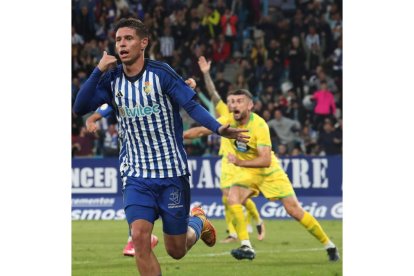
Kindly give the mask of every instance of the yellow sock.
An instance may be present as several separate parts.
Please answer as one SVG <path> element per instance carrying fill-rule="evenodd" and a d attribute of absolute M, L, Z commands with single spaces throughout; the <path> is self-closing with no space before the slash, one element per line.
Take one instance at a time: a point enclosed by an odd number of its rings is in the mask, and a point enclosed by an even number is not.
<path fill-rule="evenodd" d="M 233 216 L 229 208 L 227 201 L 227 197 L 224 195 L 222 196 L 222 200 L 225 210 L 225 219 L 228 232 L 229 230 L 229 235 L 234 236 L 236 236 L 237 235 L 236 230 L 232 222 L 233 220 Z"/>
<path fill-rule="evenodd" d="M 246 201 L 245 206 L 247 210 L 249 216 L 249 213 L 252 217 L 256 222 L 258 225 L 261 221 L 260 215 L 257 209 L 256 205 L 252 199 L 248 198 Z"/>
<path fill-rule="evenodd" d="M 316 219 L 309 213 L 305 211 L 304 215 L 300 222 L 308 231 L 308 232 L 321 242 L 324 246 L 325 245 L 329 243 L 329 239 L 328 237 Z"/>
<path fill-rule="evenodd" d="M 241 204 L 236 204 L 234 205 L 229 205 L 229 209 L 230 209 L 233 216 L 233 221 L 239 240 L 243 241 L 244 240 L 249 240 L 249 236 L 247 231 L 247 227 L 245 219 L 243 212 L 243 208 Z"/>
<path fill-rule="evenodd" d="M 246 222 L 247 225 L 251 224 L 252 216 L 250 213 L 251 212 L 247 212 L 245 216 Z"/>

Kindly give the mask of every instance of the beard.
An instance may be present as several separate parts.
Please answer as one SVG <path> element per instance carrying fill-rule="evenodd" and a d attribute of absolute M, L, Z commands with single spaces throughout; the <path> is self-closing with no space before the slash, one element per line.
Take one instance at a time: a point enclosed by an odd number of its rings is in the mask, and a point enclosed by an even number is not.
<path fill-rule="evenodd" d="M 247 116 L 248 111 L 246 111 L 240 112 L 242 111 L 234 113 L 233 112 L 233 116 L 235 120 L 239 122 L 245 119 Z"/>

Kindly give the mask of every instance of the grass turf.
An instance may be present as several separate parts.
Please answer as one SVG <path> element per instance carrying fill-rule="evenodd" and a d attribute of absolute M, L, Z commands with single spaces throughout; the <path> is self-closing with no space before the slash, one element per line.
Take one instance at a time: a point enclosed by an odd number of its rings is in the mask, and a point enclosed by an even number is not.
<path fill-rule="evenodd" d="M 177 261 L 168 256 L 165 250 L 162 234 L 161 222 L 157 221 L 154 228 L 154 232 L 159 238 L 159 242 L 154 251 L 161 265 L 163 276 L 207 275 L 211 276 L 226 275 L 276 275 L 291 276 L 314 275 L 319 276 L 342 275 L 342 260 L 334 263 L 329 262 L 327 255 L 321 244 L 306 231 L 300 224 L 293 220 L 266 220 L 266 239 L 258 242 L 256 233 L 251 234 L 251 240 L 256 252 L 256 257 L 253 261 L 245 260 L 236 260 L 230 254 L 230 250 L 239 247 L 239 243 L 222 244 L 218 242 L 211 248 L 207 246 L 200 240 L 183 259 Z M 72 221 L 72 276 L 78 276 L 104 276 L 138 275 L 135 264 L 134 258 L 122 256 L 122 251 L 127 239 L 127 221 Z M 342 258 L 342 221 L 321 220 L 320 222 L 325 231 L 337 246 Z M 218 241 L 226 237 L 224 220 L 212 220 L 218 232 Z"/>

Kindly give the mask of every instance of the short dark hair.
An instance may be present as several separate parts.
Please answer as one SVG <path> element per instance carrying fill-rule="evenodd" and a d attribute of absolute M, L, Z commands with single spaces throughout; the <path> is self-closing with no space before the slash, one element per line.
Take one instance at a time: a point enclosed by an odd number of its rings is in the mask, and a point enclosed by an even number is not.
<path fill-rule="evenodd" d="M 235 89 L 237 90 L 229 91 L 227 95 L 227 96 L 234 95 L 244 95 L 248 97 L 249 99 L 253 100 L 253 96 L 252 95 L 248 90 L 244 89 Z"/>
<path fill-rule="evenodd" d="M 140 38 L 148 38 L 149 34 L 148 28 L 145 25 L 141 20 L 134 18 L 130 18 L 132 17 L 128 18 L 123 18 L 118 21 L 115 25 L 114 32 L 115 30 L 115 34 L 119 28 L 127 27 L 130 28 L 135 29 L 137 34 Z"/>

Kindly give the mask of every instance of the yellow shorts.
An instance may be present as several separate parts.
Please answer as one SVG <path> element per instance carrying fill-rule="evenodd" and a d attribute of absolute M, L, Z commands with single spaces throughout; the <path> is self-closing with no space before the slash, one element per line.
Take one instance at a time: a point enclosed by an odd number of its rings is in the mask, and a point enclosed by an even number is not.
<path fill-rule="evenodd" d="M 286 173 L 281 169 L 277 169 L 273 172 L 266 175 L 253 174 L 249 172 L 240 167 L 235 167 L 237 168 L 234 172 L 233 182 L 231 186 L 235 185 L 248 188 L 253 191 L 253 196 L 258 196 L 260 192 L 264 195 L 264 197 L 270 200 L 274 200 L 290 196 L 295 195 L 295 193 L 291 183 Z"/>
<path fill-rule="evenodd" d="M 234 171 L 236 170 L 236 166 L 233 164 L 229 163 L 227 157 L 224 157 L 220 160 L 222 161 L 221 166 L 220 186 L 221 190 L 222 189 L 230 188 L 233 183 L 234 179 Z"/>

